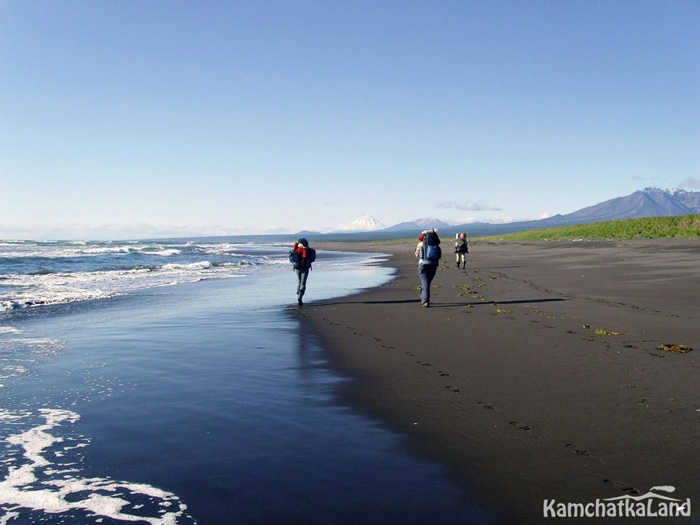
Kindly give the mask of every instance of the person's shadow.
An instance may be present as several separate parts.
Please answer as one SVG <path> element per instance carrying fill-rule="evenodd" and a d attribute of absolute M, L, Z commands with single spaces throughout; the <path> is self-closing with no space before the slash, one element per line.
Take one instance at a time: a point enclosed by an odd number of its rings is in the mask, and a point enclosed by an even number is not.
<path fill-rule="evenodd" d="M 515 300 L 507 301 L 477 301 L 440 303 L 431 298 L 430 308 L 435 308 L 476 306 L 493 305 L 526 304 L 532 304 L 564 301 L 567 299 L 559 298 L 552 298 L 549 299 Z M 397 304 L 420 303 L 420 299 L 403 299 L 405 300 L 367 301 L 337 301 L 333 302 L 321 301 L 315 302 L 313 306 L 333 306 L 343 304 L 382 305 L 380 304 Z"/>

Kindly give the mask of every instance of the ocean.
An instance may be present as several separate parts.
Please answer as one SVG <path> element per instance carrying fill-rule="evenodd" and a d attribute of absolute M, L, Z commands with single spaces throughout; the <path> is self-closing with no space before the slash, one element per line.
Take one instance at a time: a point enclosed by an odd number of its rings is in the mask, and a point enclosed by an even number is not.
<path fill-rule="evenodd" d="M 0 524 L 25 523 L 73 524 L 138 522 L 151 524 L 416 523 L 486 523 L 490 516 L 466 504 L 463 492 L 448 481 L 445 466 L 409 455 L 402 436 L 339 400 L 338 391 L 350 379 L 335 372 L 314 336 L 302 332 L 294 312 L 296 280 L 287 258 L 290 245 L 208 242 L 25 242 L 0 242 Z M 394 271 L 378 264 L 383 255 L 320 251 L 309 279 L 305 302 L 347 295 L 391 280 Z"/>

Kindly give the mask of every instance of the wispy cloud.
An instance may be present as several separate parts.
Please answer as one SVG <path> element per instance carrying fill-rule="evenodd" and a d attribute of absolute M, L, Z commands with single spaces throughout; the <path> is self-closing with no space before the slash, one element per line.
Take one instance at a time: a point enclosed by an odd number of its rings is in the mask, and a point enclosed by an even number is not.
<path fill-rule="evenodd" d="M 456 202 L 443 202 L 436 205 L 437 208 L 446 209 L 453 209 L 465 211 L 500 211 L 501 208 L 491 205 L 484 204 L 479 202 L 473 203 L 460 204 Z"/>
<path fill-rule="evenodd" d="M 678 185 L 678 187 L 683 188 L 700 188 L 700 179 L 692 178 L 693 177 L 689 177 L 681 181 Z"/>

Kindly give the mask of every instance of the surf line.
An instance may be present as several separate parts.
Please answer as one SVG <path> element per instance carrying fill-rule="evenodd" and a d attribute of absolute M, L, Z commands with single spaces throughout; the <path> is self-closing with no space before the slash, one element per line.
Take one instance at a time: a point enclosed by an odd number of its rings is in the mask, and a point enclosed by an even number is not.
<path fill-rule="evenodd" d="M 89 445 L 89 438 L 64 438 L 52 434 L 62 424 L 74 424 L 81 417 L 76 413 L 68 410 L 43 408 L 37 414 L 30 411 L 11 411 L 0 409 L 0 425 L 6 429 L 16 426 L 26 426 L 29 422 L 30 429 L 9 435 L 0 441 L 8 445 L 4 462 L 9 467 L 4 479 L 0 480 L 0 508 L 6 511 L 5 518 L 21 516 L 22 510 L 50 513 L 86 512 L 90 515 L 130 521 L 138 520 L 154 525 L 170 525 L 178 522 L 178 518 L 184 517 L 187 507 L 176 495 L 146 484 L 131 483 L 105 478 L 85 478 L 79 476 L 79 451 Z M 44 420 L 43 424 L 35 425 L 37 417 Z M 56 458 L 52 462 L 47 459 L 49 455 Z M 131 514 L 132 510 L 139 513 Z"/>

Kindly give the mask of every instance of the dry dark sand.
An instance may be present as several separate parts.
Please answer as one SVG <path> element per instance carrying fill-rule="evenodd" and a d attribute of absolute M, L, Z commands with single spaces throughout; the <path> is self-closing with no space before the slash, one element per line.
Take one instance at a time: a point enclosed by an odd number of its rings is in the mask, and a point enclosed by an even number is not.
<path fill-rule="evenodd" d="M 640 496 L 656 486 L 671 485 L 677 490 L 668 496 L 692 502 L 692 519 L 588 520 L 592 523 L 698 523 L 700 510 L 700 241 L 679 240 L 608 242 L 520 242 L 471 244 L 467 270 L 455 269 L 449 240 L 442 242 L 445 256 L 433 284 L 431 308 L 421 308 L 416 288 L 419 284 L 413 243 L 325 244 L 317 248 L 389 253 L 399 276 L 386 285 L 348 298 L 308 303 L 298 314 L 320 337 L 338 369 L 357 379 L 346 393 L 350 401 L 408 435 L 411 448 L 422 456 L 447 463 L 452 477 L 478 505 L 497 510 L 511 523 L 553 523 L 561 520 L 543 517 L 544 499 L 583 504 L 628 494 Z M 688 353 L 670 353 L 656 348 L 664 343 L 683 344 L 695 349 Z"/>

